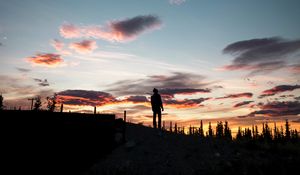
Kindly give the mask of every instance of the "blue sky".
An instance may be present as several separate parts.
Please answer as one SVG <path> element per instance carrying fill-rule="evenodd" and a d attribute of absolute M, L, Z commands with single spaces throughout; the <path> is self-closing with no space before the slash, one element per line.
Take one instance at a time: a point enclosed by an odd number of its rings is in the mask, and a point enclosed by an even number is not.
<path fill-rule="evenodd" d="M 58 1 L 34 0 L 19 1 L 11 0 L 0 2 L 0 58 L 1 91 L 7 100 L 22 101 L 29 96 L 39 95 L 40 91 L 52 93 L 75 89 L 99 91 L 110 93 L 116 98 L 125 98 L 126 94 L 116 91 L 110 91 L 112 85 L 125 80 L 131 83 L 142 79 L 145 84 L 154 75 L 176 77 L 175 72 L 197 75 L 203 77 L 198 85 L 190 88 L 208 88 L 213 89 L 214 86 L 223 86 L 221 90 L 212 90 L 210 94 L 191 94 L 182 97 L 178 93 L 173 100 L 205 97 L 216 98 L 230 94 L 249 92 L 253 93 L 253 103 L 265 102 L 269 100 L 280 102 L 280 100 L 272 99 L 258 98 L 264 90 L 270 89 L 282 85 L 290 85 L 293 90 L 286 90 L 296 98 L 299 94 L 299 78 L 295 73 L 299 68 L 299 54 L 300 22 L 298 17 L 300 13 L 300 2 L 296 0 L 256 0 L 242 1 L 238 0 L 222 1 L 200 0 L 187 0 L 175 5 L 168 0 L 154 0 L 148 1 L 138 0 L 118 1 L 114 0 L 104 1 L 92 0 L 82 1 L 62 0 Z M 131 38 L 120 41 L 110 41 L 106 38 L 82 37 L 67 38 L 59 31 L 67 24 L 71 24 L 77 28 L 85 29 L 92 26 L 100 26 L 104 30 L 114 22 L 127 22 L 136 17 L 143 19 L 154 18 L 154 22 L 145 27 Z M 233 61 L 244 50 L 232 50 L 233 54 L 224 54 L 223 49 L 231 44 L 239 42 L 246 42 L 256 38 L 255 43 L 260 44 L 263 39 L 271 40 L 281 48 L 282 43 L 287 43 L 296 49 L 286 49 L 289 53 L 269 52 L 259 56 L 267 58 L 257 62 L 263 64 L 271 62 L 273 67 L 262 67 L 254 61 L 249 65 L 231 71 L 226 65 L 234 65 Z M 172 119 L 189 120 L 196 119 L 196 113 L 207 113 L 206 118 L 210 115 L 222 116 L 219 112 L 210 112 L 213 105 L 224 103 L 228 108 L 215 107 L 226 110 L 238 101 L 230 101 L 219 102 L 208 100 L 205 109 L 194 108 L 181 110 L 170 105 L 169 113 Z M 57 66 L 51 67 L 30 62 L 28 58 L 38 57 L 38 54 L 57 54 L 64 61 Z M 224 116 L 231 117 L 238 115 L 245 115 L 259 109 L 263 106 L 256 105 L 256 109 L 249 106 L 229 112 Z M 82 46 L 83 40 L 88 40 L 89 49 L 80 54 L 77 46 Z M 50 85 L 45 87 L 39 87 L 34 79 L 47 80 Z M 58 50 L 52 46 L 55 39 L 64 45 L 63 50 Z M 18 94 L 18 88 L 31 87 L 28 94 Z M 144 94 L 133 94 L 149 96 L 152 89 L 148 85 Z M 274 60 L 280 61 L 281 67 L 276 69 Z M 108 110 L 118 110 L 122 105 L 118 104 Z M 161 89 L 178 87 L 161 85 Z M 149 119 L 136 116 L 136 121 Z M 13 89 L 16 93 L 7 93 L 6 89 Z M 290 97 L 281 101 L 292 101 Z M 143 115 L 148 115 L 149 111 L 145 110 Z M 269 39 L 273 37 L 279 37 L 282 39 Z M 269 55 L 281 57 L 275 59 Z M 297 117 L 298 113 L 293 113 L 293 117 Z M 20 68 L 28 70 L 20 72 Z M 17 81 L 17 85 L 9 82 Z M 104 105 L 103 111 L 107 110 Z"/>

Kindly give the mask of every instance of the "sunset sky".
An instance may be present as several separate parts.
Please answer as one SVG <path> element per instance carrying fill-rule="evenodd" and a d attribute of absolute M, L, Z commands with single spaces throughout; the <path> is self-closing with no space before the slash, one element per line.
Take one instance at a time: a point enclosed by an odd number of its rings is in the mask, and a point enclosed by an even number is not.
<path fill-rule="evenodd" d="M 115 113 L 119 118 L 126 109 L 130 122 L 142 122 L 146 125 L 151 124 L 152 114 L 149 101 L 153 88 L 157 88 L 162 96 L 165 109 L 162 120 L 177 122 L 181 125 L 198 125 L 201 119 L 207 121 L 228 120 L 232 126 L 249 126 L 253 124 L 260 124 L 267 120 L 268 122 L 290 120 L 293 128 L 300 128 L 300 1 L 296 0 L 250 0 L 246 1 L 234 0 L 224 1 L 202 0 L 122 0 L 87 0 L 83 1 L 65 0 L 0 0 L 0 91 L 4 98 L 4 104 L 8 109 L 12 107 L 30 109 L 30 103 L 27 99 L 40 95 L 45 103 L 46 97 L 57 93 L 59 102 L 63 102 L 65 111 L 82 112 L 93 112 L 93 106 L 97 106 L 97 113 Z"/>

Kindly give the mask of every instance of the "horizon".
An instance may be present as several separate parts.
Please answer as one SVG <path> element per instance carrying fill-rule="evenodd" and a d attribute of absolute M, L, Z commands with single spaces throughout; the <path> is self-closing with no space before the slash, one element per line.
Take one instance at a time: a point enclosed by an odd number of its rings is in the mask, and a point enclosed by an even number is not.
<path fill-rule="evenodd" d="M 13 0 L 1 3 L 0 10 L 0 83 L 0 92 L 4 98 L 4 105 L 8 107 L 20 106 L 24 109 L 30 109 L 30 98 L 41 96 L 43 101 L 54 93 L 58 93 L 58 103 L 64 103 L 64 111 L 81 112 L 93 112 L 93 107 L 97 106 L 97 112 L 116 114 L 118 118 L 123 116 L 123 110 L 127 111 L 128 119 L 134 123 L 142 122 L 146 125 L 152 124 L 152 114 L 150 100 L 153 88 L 157 88 L 162 97 L 165 109 L 161 120 L 176 122 L 184 126 L 195 125 L 201 120 L 208 121 L 228 121 L 231 128 L 244 127 L 261 124 L 266 121 L 280 123 L 288 119 L 294 129 L 300 129 L 300 22 L 298 18 L 300 2 L 296 0 L 281 1 L 259 0 L 242 2 L 235 0 L 228 2 L 214 2 L 191 0 L 159 0 L 151 1 L 132 0 L 121 5 L 117 0 L 103 1 L 89 0 L 84 2 L 67 0 L 59 1 L 41 1 L 29 0 L 25 2 Z"/>

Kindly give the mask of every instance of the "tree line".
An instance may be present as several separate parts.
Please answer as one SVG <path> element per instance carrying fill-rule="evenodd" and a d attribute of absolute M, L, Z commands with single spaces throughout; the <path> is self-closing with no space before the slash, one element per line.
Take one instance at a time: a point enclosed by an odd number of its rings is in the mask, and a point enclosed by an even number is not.
<path fill-rule="evenodd" d="M 260 133 L 257 125 L 252 125 L 252 127 L 248 127 L 243 129 L 240 126 L 234 138 L 232 132 L 227 121 L 223 122 L 218 120 L 214 130 L 210 121 L 208 124 L 208 129 L 205 133 L 203 127 L 203 122 L 201 119 L 199 127 L 195 127 L 191 126 L 187 127 L 188 131 L 186 133 L 185 127 L 178 127 L 176 122 L 174 128 L 171 121 L 168 130 L 165 126 L 165 122 L 163 120 L 163 130 L 166 131 L 178 134 L 185 134 L 190 135 L 197 136 L 201 138 L 219 138 L 231 140 L 244 141 L 254 140 L 263 141 L 276 141 L 280 142 L 291 141 L 300 141 L 299 133 L 297 129 L 291 129 L 288 119 L 286 119 L 284 126 L 278 127 L 274 121 L 274 128 L 270 127 L 268 122 L 262 123 L 262 128 Z"/>

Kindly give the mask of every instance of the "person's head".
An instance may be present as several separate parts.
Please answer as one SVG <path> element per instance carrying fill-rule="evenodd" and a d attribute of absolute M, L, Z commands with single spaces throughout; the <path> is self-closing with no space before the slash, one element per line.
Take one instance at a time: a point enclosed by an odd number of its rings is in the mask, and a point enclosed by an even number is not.
<path fill-rule="evenodd" d="M 158 92 L 158 91 L 155 87 L 153 90 L 154 95 L 155 94 L 159 93 Z"/>

